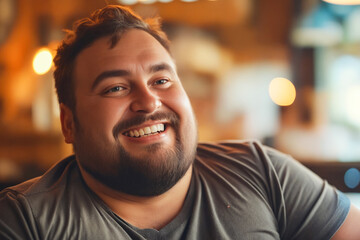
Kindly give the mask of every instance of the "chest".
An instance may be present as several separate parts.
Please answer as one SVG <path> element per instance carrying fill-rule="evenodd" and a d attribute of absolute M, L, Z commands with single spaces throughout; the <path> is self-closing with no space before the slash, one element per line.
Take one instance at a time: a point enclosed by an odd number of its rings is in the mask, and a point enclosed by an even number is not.
<path fill-rule="evenodd" d="M 199 195 L 195 199 L 192 213 L 188 221 L 188 226 L 187 239 L 280 239 L 279 233 L 278 218 L 269 204 L 260 194 L 256 192 L 226 191 L 219 189 L 215 192 L 206 192 Z"/>

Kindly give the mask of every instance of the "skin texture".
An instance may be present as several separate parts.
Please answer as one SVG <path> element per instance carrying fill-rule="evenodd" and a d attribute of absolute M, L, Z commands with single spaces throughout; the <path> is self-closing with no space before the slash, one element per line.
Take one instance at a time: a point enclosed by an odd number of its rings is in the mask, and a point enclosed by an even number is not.
<path fill-rule="evenodd" d="M 171 220 L 180 210 L 188 189 L 191 177 L 191 165 L 194 159 L 197 140 L 197 131 L 194 115 L 188 98 L 177 75 L 175 65 L 169 53 L 149 34 L 140 30 L 129 30 L 123 34 L 114 48 L 109 48 L 110 37 L 100 38 L 78 55 L 75 61 L 74 77 L 75 81 L 76 114 L 72 113 L 68 107 L 61 103 L 61 121 L 66 142 L 74 144 L 78 163 L 85 181 L 93 191 L 99 195 L 118 215 L 136 226 L 159 228 Z M 166 130 L 162 133 L 140 138 L 133 138 L 125 135 L 129 130 L 142 128 L 163 122 Z M 164 204 L 168 204 L 167 210 L 163 209 Z M 157 219 L 152 218 L 155 214 Z"/>

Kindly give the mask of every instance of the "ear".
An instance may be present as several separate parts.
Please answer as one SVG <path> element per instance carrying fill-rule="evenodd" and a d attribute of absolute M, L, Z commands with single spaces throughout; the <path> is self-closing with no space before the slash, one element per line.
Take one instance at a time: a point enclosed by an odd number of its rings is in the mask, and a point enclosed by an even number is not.
<path fill-rule="evenodd" d="M 65 142 L 70 144 L 75 142 L 74 141 L 75 126 L 74 121 L 73 114 L 69 107 L 65 105 L 62 103 L 60 103 L 60 114 L 61 126 L 63 134 L 65 138 Z"/>

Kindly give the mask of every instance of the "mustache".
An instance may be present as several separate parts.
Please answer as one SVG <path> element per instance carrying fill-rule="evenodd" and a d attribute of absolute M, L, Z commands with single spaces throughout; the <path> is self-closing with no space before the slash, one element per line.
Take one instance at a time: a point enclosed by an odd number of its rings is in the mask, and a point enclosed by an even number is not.
<path fill-rule="evenodd" d="M 126 129 L 128 129 L 141 124 L 147 121 L 165 120 L 170 122 L 171 125 L 176 129 L 178 129 L 179 124 L 180 120 L 179 116 L 176 113 L 172 112 L 159 112 L 149 115 L 139 115 L 132 118 L 126 120 L 120 121 L 115 125 L 112 131 L 114 138 L 115 138 L 122 132 Z"/>

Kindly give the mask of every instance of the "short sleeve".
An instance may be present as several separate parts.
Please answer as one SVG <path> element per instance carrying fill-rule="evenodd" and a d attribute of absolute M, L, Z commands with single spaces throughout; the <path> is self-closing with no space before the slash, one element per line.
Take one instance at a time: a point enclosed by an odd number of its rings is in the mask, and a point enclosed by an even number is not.
<path fill-rule="evenodd" d="M 31 209 L 29 205 L 23 195 L 11 190 L 3 190 L 0 194 L 0 239 L 6 240 L 9 239 L 13 240 L 34 239 L 39 239 L 36 236 L 36 225 L 31 213 Z"/>
<path fill-rule="evenodd" d="M 314 239 L 318 240 L 323 239 L 330 239 L 343 223 L 350 209 L 350 201 L 345 195 L 337 190 L 326 181 L 322 179 L 305 167 L 300 163 L 289 156 L 272 149 L 268 149 L 267 152 L 273 167 L 277 175 L 278 184 L 280 185 L 281 199 L 275 200 L 283 205 L 277 209 L 283 209 L 285 218 L 279 226 L 279 230 L 282 239 Z"/>

